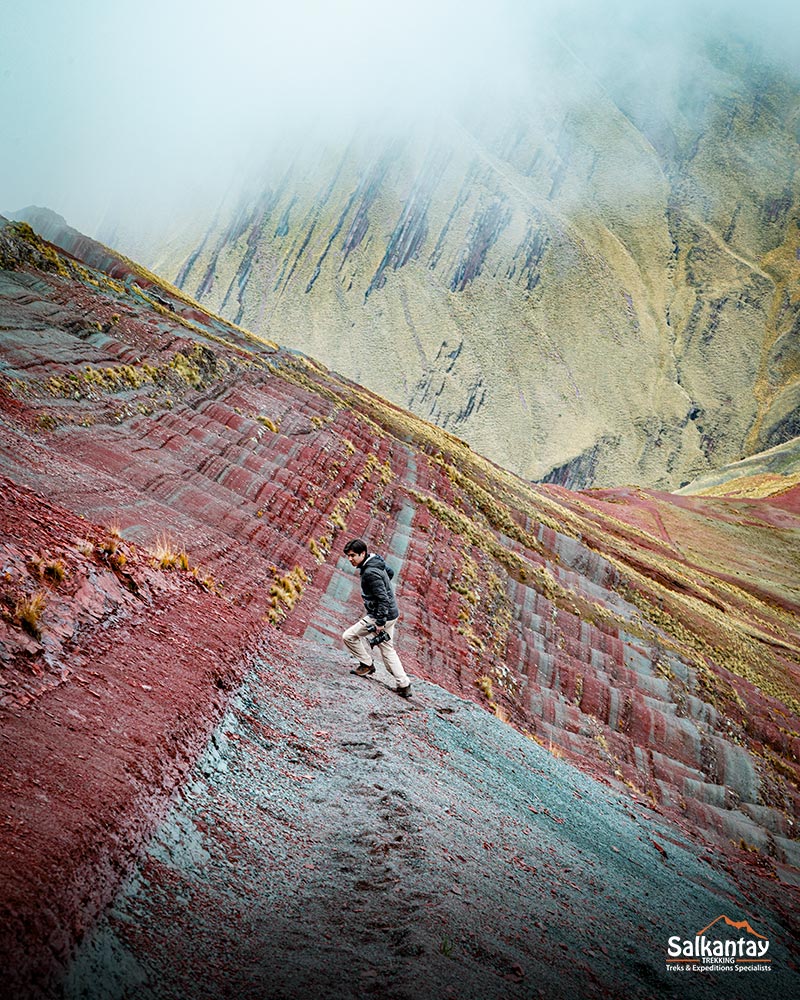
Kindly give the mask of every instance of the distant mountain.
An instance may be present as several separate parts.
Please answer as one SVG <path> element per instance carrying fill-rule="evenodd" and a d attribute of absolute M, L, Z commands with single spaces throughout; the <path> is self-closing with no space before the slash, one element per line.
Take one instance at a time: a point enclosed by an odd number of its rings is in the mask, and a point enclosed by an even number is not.
<path fill-rule="evenodd" d="M 695 494 L 743 497 L 756 497 L 777 496 L 800 484 L 800 436 L 780 445 L 699 477 L 677 492 L 683 495 Z"/>
<path fill-rule="evenodd" d="M 109 224 L 108 235 L 208 308 L 280 343 L 300 350 L 461 437 L 477 450 L 525 478 L 580 487 L 633 483 L 674 490 L 700 475 L 782 442 L 800 433 L 800 305 L 798 301 L 800 197 L 797 81 L 769 68 L 745 45 L 731 42 L 688 54 L 659 102 L 629 73 L 606 74 L 566 46 L 539 72 L 539 86 L 502 108 L 475 108 L 411 135 L 364 129 L 342 145 L 307 142 L 305 149 L 281 150 L 281 167 L 267 167 L 220 205 L 199 211 L 193 231 L 164 228 L 137 243 Z"/>

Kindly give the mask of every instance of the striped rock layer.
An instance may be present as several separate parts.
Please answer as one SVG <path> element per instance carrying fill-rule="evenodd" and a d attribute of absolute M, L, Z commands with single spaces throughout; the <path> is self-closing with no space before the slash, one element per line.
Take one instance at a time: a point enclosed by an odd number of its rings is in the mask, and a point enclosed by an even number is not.
<path fill-rule="evenodd" d="M 338 645 L 341 630 L 362 611 L 357 580 L 341 552 L 346 538 L 364 536 L 395 569 L 402 616 L 400 648 L 408 671 L 478 704 L 595 778 L 644 801 L 724 856 L 752 857 L 770 878 L 790 880 L 798 865 L 799 634 L 797 561 L 800 490 L 791 478 L 756 497 L 679 496 L 631 487 L 576 493 L 554 485 L 532 486 L 478 455 L 460 440 L 304 358 L 218 319 L 126 259 L 86 241 L 83 260 L 57 251 L 22 224 L 0 230 L 0 477 L 0 620 L 3 733 L 14 753 L 3 754 L 5 815 L 18 816 L 28 832 L 2 860 L 7 925 L 52 937 L 56 954 L 79 934 L 118 882 L 127 858 L 152 826 L 166 792 L 181 778 L 243 671 L 249 644 L 266 629 L 321 647 Z M 51 888 L 54 925 L 33 909 L 31 871 Z"/>

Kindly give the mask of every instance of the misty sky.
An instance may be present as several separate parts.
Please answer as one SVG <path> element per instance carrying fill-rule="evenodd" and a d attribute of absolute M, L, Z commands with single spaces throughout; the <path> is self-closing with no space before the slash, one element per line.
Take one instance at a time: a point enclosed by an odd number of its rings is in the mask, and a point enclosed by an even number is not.
<path fill-rule="evenodd" d="M 570 0 L 393 0 L 292 0 L 227 0 L 223 3 L 188 0 L 141 0 L 131 5 L 95 0 L 29 0 L 0 8 L 0 105 L 4 151 L 0 157 L 0 213 L 35 204 L 52 208 L 78 228 L 92 235 L 114 210 L 168 212 L 174 206 L 217 201 L 254 157 L 266 158 L 288 130 L 302 134 L 314 125 L 345 132 L 364 116 L 403 126 L 409 121 L 451 110 L 472 94 L 500 103 L 523 92 L 542 63 L 541 54 L 562 44 L 591 56 L 593 67 L 637 60 L 643 84 L 663 93 L 689 39 L 732 25 L 790 66 L 800 52 L 800 21 L 794 1 L 766 0 L 756 5 L 738 0 L 676 0 L 665 9 L 651 2 Z"/>

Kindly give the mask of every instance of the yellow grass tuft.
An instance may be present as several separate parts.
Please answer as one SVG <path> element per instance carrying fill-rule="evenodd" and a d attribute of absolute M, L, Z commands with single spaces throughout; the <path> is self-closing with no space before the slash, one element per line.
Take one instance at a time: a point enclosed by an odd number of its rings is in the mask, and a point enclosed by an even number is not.
<path fill-rule="evenodd" d="M 291 610 L 302 595 L 305 585 L 309 578 L 302 566 L 296 565 L 292 570 L 280 576 L 274 578 L 269 591 L 269 601 L 267 617 L 272 624 L 278 624 Z"/>
<path fill-rule="evenodd" d="M 279 429 L 279 425 L 271 419 L 262 415 L 256 417 L 257 421 L 274 433 L 278 433 Z"/>
<path fill-rule="evenodd" d="M 151 556 L 151 561 L 155 568 L 159 568 L 165 570 L 180 569 L 185 571 L 189 569 L 189 562 L 187 554 L 183 548 L 179 549 L 169 534 L 165 532 L 158 535 Z"/>
<path fill-rule="evenodd" d="M 37 639 L 41 639 L 41 619 L 46 606 L 46 598 L 44 592 L 38 590 L 33 596 L 21 598 L 17 601 L 14 612 L 14 617 L 18 624 L 29 634 Z"/>
<path fill-rule="evenodd" d="M 191 575 L 200 586 L 209 593 L 216 594 L 216 583 L 211 573 L 205 571 L 199 567 L 196 566 L 191 569 Z"/>

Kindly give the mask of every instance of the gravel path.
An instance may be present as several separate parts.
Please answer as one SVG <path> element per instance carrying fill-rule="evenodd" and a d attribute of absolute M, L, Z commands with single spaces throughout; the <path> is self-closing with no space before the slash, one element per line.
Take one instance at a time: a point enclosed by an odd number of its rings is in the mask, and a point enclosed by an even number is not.
<path fill-rule="evenodd" d="M 131 877 L 78 955 L 67 974 L 65 996 L 90 1000 L 204 1000 L 214 998 L 458 998 L 480 1000 L 497 997 L 783 997 L 796 985 L 787 948 L 789 933 L 775 915 L 752 909 L 732 882 L 716 870 L 708 851 L 661 822 L 652 810 L 597 783 L 476 706 L 420 681 L 409 703 L 392 694 L 388 677 L 354 678 L 344 653 L 281 638 L 263 652 Z M 666 971 L 667 938 L 689 938 L 721 915 L 748 920 L 755 931 L 769 936 L 773 972 L 691 973 Z"/>

